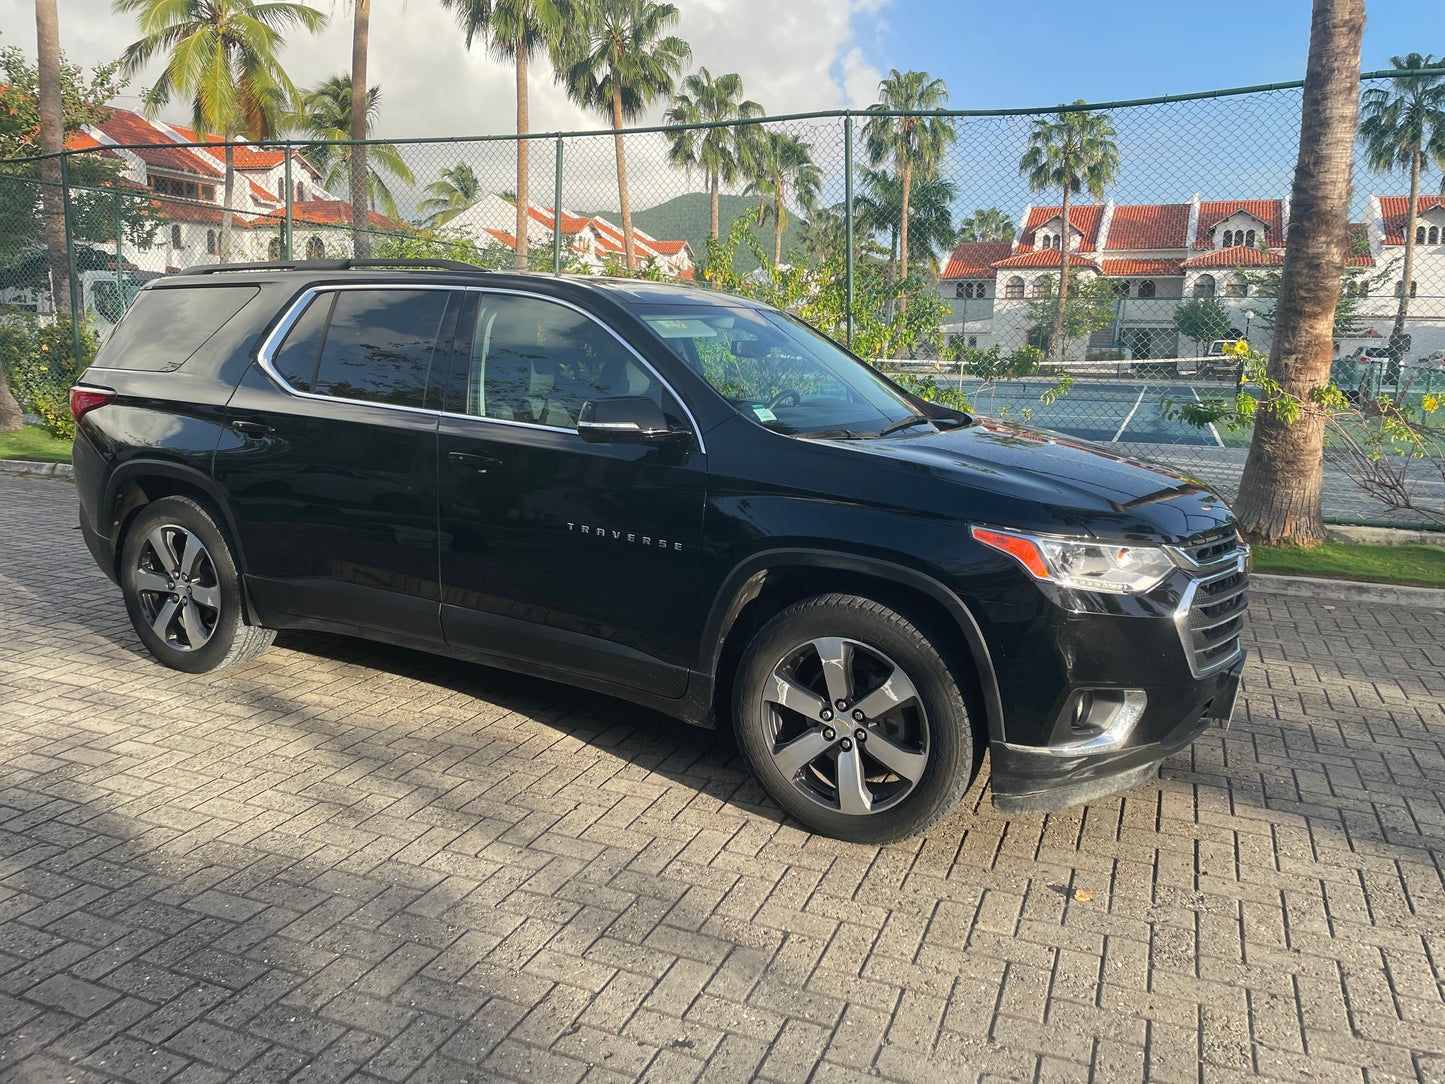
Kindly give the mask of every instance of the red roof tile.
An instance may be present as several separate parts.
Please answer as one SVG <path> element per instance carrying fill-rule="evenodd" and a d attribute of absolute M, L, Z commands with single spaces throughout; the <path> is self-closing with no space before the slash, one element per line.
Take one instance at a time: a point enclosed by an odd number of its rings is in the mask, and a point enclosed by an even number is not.
<path fill-rule="evenodd" d="M 1379 198 L 1385 234 L 1384 244 L 1404 245 L 1404 230 L 1408 221 L 1408 196 L 1383 196 Z M 1417 211 L 1421 213 L 1434 207 L 1441 205 L 1445 197 L 1434 195 L 1421 195 L 1418 200 Z"/>
<path fill-rule="evenodd" d="M 193 222 L 219 226 L 222 222 L 222 208 L 215 205 L 169 198 L 164 200 L 152 199 L 152 206 L 158 218 L 169 220 Z M 252 223 L 237 214 L 231 213 L 232 228 L 247 229 L 252 228 Z"/>
<path fill-rule="evenodd" d="M 350 225 L 352 210 L 350 202 L 338 200 L 304 200 L 292 203 L 292 220 L 298 222 L 327 225 Z M 392 229 L 402 228 L 404 224 L 390 219 L 372 210 L 369 214 L 370 226 Z M 257 217 L 256 223 L 284 221 L 285 213 L 283 208 L 277 208 Z"/>
<path fill-rule="evenodd" d="M 1177 276 L 1182 274 L 1181 261 L 1177 259 L 1145 259 L 1118 258 L 1103 260 L 1101 265 L 1104 276 Z"/>
<path fill-rule="evenodd" d="M 992 266 L 997 261 L 1009 258 L 1012 248 L 1009 241 L 989 241 L 985 242 L 967 242 L 959 244 L 953 251 L 940 277 L 944 279 L 977 278 L 994 278 Z"/>
<path fill-rule="evenodd" d="M 1265 200 L 1241 200 L 1201 201 L 1198 225 L 1194 245 L 1195 249 L 1208 249 L 1213 247 L 1211 231 L 1219 222 L 1239 210 L 1243 210 L 1261 220 L 1267 229 L 1267 239 L 1271 246 L 1280 247 L 1284 246 L 1283 213 L 1283 201 L 1277 199 Z"/>
<path fill-rule="evenodd" d="M 1083 234 L 1082 242 L 1076 251 L 1092 251 L 1095 247 L 1103 209 L 1101 205 L 1085 204 L 1081 205 L 1071 205 L 1069 217 L 1071 226 Z M 1033 208 L 1019 239 L 1021 251 L 1034 248 L 1034 235 L 1036 230 L 1061 213 L 1061 206 Z"/>
<path fill-rule="evenodd" d="M 132 144 L 143 145 L 131 151 L 149 165 L 209 178 L 223 177 L 223 170 L 216 168 L 209 154 L 200 154 L 178 146 L 142 117 L 129 111 L 117 109 L 97 127 L 118 144 Z"/>
<path fill-rule="evenodd" d="M 1111 219 L 1105 244 L 1107 250 L 1183 249 L 1187 243 L 1187 230 L 1190 204 L 1116 205 Z"/>
<path fill-rule="evenodd" d="M 1270 266 L 1283 264 L 1284 256 L 1280 251 L 1262 252 L 1258 247 L 1248 246 L 1232 246 L 1227 248 L 1206 252 L 1183 261 L 1181 266 L 1187 268 L 1233 267 L 1242 266 Z"/>
<path fill-rule="evenodd" d="M 648 244 L 660 254 L 670 256 L 680 254 L 688 242 L 677 240 L 649 240 Z"/>
<path fill-rule="evenodd" d="M 1024 253 L 1005 259 L 994 262 L 991 267 L 998 269 L 1059 267 L 1061 263 L 1060 252 L 1051 249 Z M 1070 253 L 1069 266 L 1073 268 L 1083 268 L 1098 271 L 1100 266 L 1093 261 L 1074 253 Z"/>

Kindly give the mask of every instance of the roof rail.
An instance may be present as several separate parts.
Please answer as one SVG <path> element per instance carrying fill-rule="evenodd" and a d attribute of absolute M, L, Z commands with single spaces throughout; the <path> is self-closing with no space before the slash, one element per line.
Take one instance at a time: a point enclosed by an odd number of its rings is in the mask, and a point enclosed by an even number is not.
<path fill-rule="evenodd" d="M 476 272 L 487 270 L 479 266 L 459 261 L 443 259 L 425 259 L 398 258 L 394 259 L 275 261 L 205 265 L 184 269 L 181 274 L 215 274 L 233 272 L 276 270 L 330 271 L 392 267 Z"/>

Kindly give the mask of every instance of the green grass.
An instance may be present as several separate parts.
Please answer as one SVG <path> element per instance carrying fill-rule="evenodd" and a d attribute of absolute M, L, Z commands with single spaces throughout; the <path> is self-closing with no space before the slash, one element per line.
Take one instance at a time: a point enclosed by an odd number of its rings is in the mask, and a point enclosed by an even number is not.
<path fill-rule="evenodd" d="M 70 463 L 72 455 L 72 442 L 54 437 L 38 426 L 26 425 L 19 430 L 7 433 L 0 433 L 0 459 L 25 460 L 43 462 Z"/>
<path fill-rule="evenodd" d="M 1425 545 L 1382 545 L 1327 543 L 1317 549 L 1256 547 L 1253 552 L 1255 570 L 1264 573 L 1321 577 L 1433 587 L 1445 587 L 1445 547 Z"/>

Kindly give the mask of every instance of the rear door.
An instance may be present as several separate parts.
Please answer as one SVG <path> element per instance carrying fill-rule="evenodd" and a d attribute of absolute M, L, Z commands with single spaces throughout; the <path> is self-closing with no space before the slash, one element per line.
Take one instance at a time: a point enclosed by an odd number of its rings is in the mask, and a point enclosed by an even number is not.
<path fill-rule="evenodd" d="M 544 297 L 478 290 L 460 319 L 440 440 L 440 541 L 444 631 L 449 642 L 673 697 L 683 694 L 700 624 L 697 587 L 707 463 L 697 438 L 663 445 L 586 443 L 575 430 L 578 412 L 587 400 L 641 394 L 659 403 L 678 425 L 690 419 L 660 378 L 612 330 L 579 309 Z"/>
<path fill-rule="evenodd" d="M 228 432 L 216 454 L 215 473 L 233 499 L 254 599 L 279 624 L 303 624 L 309 619 L 433 640 L 440 639 L 436 519 L 437 497 L 436 457 L 439 395 L 446 364 L 440 363 L 434 392 L 428 392 L 434 354 L 446 359 L 461 293 L 447 288 L 369 286 L 310 290 L 263 348 L 260 364 L 252 367 L 228 404 Z"/>

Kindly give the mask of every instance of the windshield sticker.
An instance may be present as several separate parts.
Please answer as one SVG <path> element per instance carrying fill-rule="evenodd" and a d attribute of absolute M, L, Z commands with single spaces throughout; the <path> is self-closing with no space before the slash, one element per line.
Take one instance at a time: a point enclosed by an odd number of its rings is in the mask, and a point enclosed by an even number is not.
<path fill-rule="evenodd" d="M 777 421 L 776 415 L 768 407 L 760 405 L 754 405 L 752 409 L 761 422 L 766 423 Z"/>
<path fill-rule="evenodd" d="M 656 333 L 664 339 L 681 338 L 691 338 L 696 339 L 717 337 L 717 331 L 702 319 L 692 318 L 660 317 L 645 317 L 647 322 Z"/>

